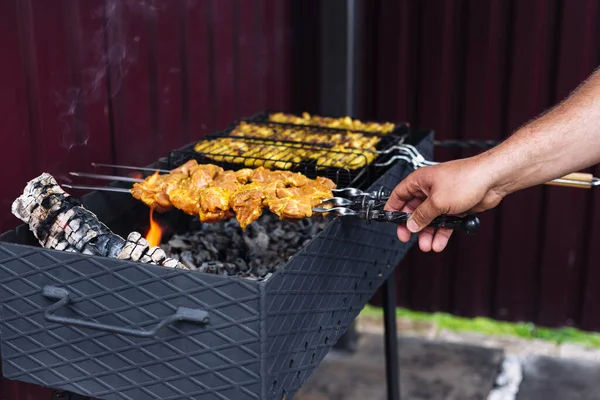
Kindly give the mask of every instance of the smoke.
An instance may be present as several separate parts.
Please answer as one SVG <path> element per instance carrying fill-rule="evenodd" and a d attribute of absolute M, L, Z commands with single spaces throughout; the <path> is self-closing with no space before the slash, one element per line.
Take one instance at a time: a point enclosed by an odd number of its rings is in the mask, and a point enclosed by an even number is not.
<path fill-rule="evenodd" d="M 128 37 L 127 26 L 124 22 L 125 13 L 134 18 L 140 18 L 147 20 L 155 17 L 157 12 L 167 6 L 167 2 L 160 2 L 149 0 L 106 0 L 102 6 L 91 11 L 92 21 L 99 22 L 100 28 L 91 34 L 85 34 L 85 25 L 74 30 L 75 34 L 82 34 L 79 45 L 80 61 L 89 60 L 88 64 L 81 65 L 81 71 L 74 71 L 76 78 L 76 85 L 67 89 L 62 93 L 54 93 L 54 102 L 64 111 L 60 113 L 58 119 L 63 125 L 63 130 L 61 146 L 70 151 L 77 147 L 86 146 L 90 138 L 85 113 L 85 106 L 100 103 L 107 107 L 108 100 L 118 95 L 131 66 L 136 62 L 135 56 L 128 47 Z M 78 12 L 85 12 L 85 6 L 81 6 Z"/>
<path fill-rule="evenodd" d="M 80 71 L 73 71 L 76 78 L 74 85 L 63 92 L 54 94 L 54 101 L 63 112 L 57 117 L 63 125 L 63 134 L 61 144 L 68 152 L 79 146 L 86 146 L 90 140 L 87 116 L 85 115 L 86 107 L 93 104 L 105 104 L 105 117 L 108 118 L 108 102 L 119 94 L 130 69 L 137 61 L 135 52 L 130 47 L 140 40 L 139 36 L 135 36 L 127 30 L 127 21 L 134 19 L 141 20 L 145 23 L 155 21 L 158 14 L 165 11 L 169 7 L 183 6 L 187 11 L 198 5 L 198 0 L 183 0 L 182 4 L 172 0 L 105 0 L 102 5 L 93 10 L 88 11 L 82 3 L 77 12 L 92 12 L 91 19 L 100 28 L 91 33 L 86 32 L 83 22 L 71 32 L 78 37 L 73 40 L 73 44 L 78 40 L 79 55 L 81 62 L 87 63 L 80 66 Z"/>

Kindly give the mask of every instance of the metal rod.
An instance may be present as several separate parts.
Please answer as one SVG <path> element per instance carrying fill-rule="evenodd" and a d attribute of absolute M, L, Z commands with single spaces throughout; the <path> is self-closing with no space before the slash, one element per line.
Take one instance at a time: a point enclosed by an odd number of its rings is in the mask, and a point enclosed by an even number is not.
<path fill-rule="evenodd" d="M 92 162 L 91 165 L 94 167 L 105 167 L 116 168 L 132 170 L 141 171 L 157 172 L 155 171 L 167 173 L 171 172 L 170 170 L 156 169 L 154 168 L 138 167 L 119 165 L 106 164 L 102 163 L 96 163 Z"/>
<path fill-rule="evenodd" d="M 385 351 L 386 373 L 387 395 L 387 400 L 400 400 L 400 383 L 397 336 L 396 317 L 395 313 L 396 305 L 395 284 L 394 273 L 387 278 L 383 286 L 382 292 L 384 303 L 384 339 Z"/>
<path fill-rule="evenodd" d="M 70 172 L 69 174 L 73 176 L 89 178 L 97 179 L 114 181 L 129 182 L 137 183 L 143 181 L 143 179 L 128 177 L 109 175 L 98 174 L 88 173 Z"/>
<path fill-rule="evenodd" d="M 63 184 L 62 187 L 72 189 L 78 189 L 87 190 L 100 191 L 113 192 L 122 193 L 126 193 L 131 194 L 130 190 L 125 188 L 105 187 L 88 186 L 82 185 L 73 185 Z"/>

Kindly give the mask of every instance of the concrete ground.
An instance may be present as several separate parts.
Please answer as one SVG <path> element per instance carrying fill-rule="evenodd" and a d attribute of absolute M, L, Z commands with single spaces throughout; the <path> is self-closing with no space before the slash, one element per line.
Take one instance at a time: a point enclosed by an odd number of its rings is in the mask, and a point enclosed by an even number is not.
<path fill-rule="evenodd" d="M 433 324 L 398 320 L 401 400 L 439 399 L 444 400 L 539 400 L 600 400 L 600 351 L 569 344 L 559 346 L 540 340 L 533 341 L 509 337 L 494 337 L 472 333 L 458 333 L 438 330 Z M 350 354 L 336 351 L 329 354 L 293 400 L 387 400 L 382 323 L 371 318 L 358 318 L 358 328 L 360 338 L 357 352 Z"/>

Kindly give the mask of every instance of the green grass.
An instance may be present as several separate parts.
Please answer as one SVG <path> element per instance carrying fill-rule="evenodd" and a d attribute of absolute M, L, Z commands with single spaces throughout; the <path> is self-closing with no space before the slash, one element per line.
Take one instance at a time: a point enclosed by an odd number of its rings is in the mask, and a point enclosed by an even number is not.
<path fill-rule="evenodd" d="M 424 321 L 435 322 L 439 330 L 444 329 L 458 332 L 463 331 L 468 331 L 481 333 L 490 335 L 513 336 L 529 339 L 541 339 L 559 344 L 566 343 L 576 343 L 589 347 L 600 348 L 600 333 L 585 332 L 574 328 L 568 327 L 556 329 L 538 327 L 531 323 L 514 323 L 498 321 L 492 319 L 480 317 L 476 318 L 466 318 L 458 317 L 445 313 L 426 313 L 413 311 L 398 307 L 396 312 L 397 316 L 406 319 L 416 321 Z M 379 317 L 383 315 L 382 309 L 368 305 L 362 310 L 361 315 Z"/>

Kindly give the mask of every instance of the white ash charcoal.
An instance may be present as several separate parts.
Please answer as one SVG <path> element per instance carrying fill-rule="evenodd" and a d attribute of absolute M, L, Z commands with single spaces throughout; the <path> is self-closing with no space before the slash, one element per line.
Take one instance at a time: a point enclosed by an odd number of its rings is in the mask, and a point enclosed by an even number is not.
<path fill-rule="evenodd" d="M 175 260 L 174 262 L 157 252 L 155 259 L 146 254 L 148 249 L 143 249 L 141 233 L 132 234 L 139 243 L 139 247 L 133 246 L 120 236 L 113 233 L 108 227 L 98 220 L 96 215 L 83 207 L 80 202 L 73 198 L 61 188 L 50 174 L 44 173 L 27 183 L 22 195 L 13 202 L 11 210 L 14 215 L 28 225 L 34 235 L 43 247 L 64 251 L 114 258 L 118 258 L 129 245 L 129 260 L 133 254 L 135 260 L 180 268 L 186 268 Z M 162 262 L 154 261 L 161 258 Z"/>
<path fill-rule="evenodd" d="M 181 268 L 186 269 L 183 265 L 176 260 L 170 258 L 162 264 L 162 265 L 169 268 Z"/>
<path fill-rule="evenodd" d="M 171 248 L 180 249 L 191 249 L 193 244 L 189 241 L 181 238 L 177 236 L 176 236 L 170 240 L 168 244 Z"/>
<path fill-rule="evenodd" d="M 180 261 L 189 268 L 193 270 L 197 269 L 196 263 L 194 259 L 194 257 L 191 251 L 183 251 L 180 256 Z"/>
<path fill-rule="evenodd" d="M 190 269 L 176 260 L 167 257 L 164 250 L 157 246 L 151 247 L 147 240 L 138 232 L 131 232 L 128 237 L 126 242 L 117 258 L 139 262 L 161 265 L 168 267 L 180 268 L 185 269 Z"/>

